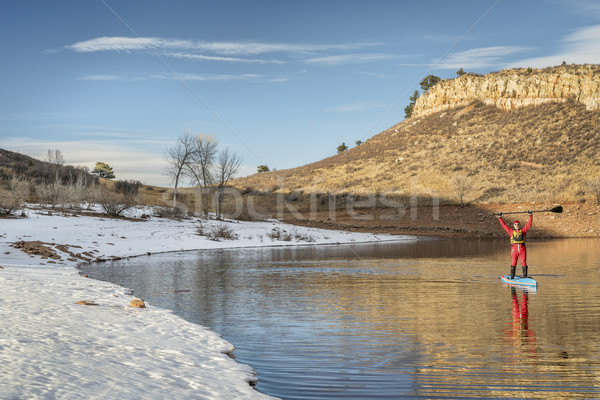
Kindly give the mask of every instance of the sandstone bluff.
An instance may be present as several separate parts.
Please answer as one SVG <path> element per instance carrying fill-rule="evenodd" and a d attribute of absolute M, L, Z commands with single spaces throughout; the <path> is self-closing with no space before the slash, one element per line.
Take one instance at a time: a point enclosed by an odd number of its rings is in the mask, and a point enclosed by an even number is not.
<path fill-rule="evenodd" d="M 454 79 L 443 80 L 421 96 L 417 101 L 412 115 L 416 117 L 423 116 L 451 108 L 468 104 L 474 101 L 479 101 L 506 111 L 528 106 L 557 102 L 575 101 L 584 104 L 587 110 L 600 110 L 600 65 L 565 65 L 544 69 L 533 69 L 527 68 L 504 70 L 500 72 L 491 73 L 484 76 L 477 74 L 470 73 Z"/>

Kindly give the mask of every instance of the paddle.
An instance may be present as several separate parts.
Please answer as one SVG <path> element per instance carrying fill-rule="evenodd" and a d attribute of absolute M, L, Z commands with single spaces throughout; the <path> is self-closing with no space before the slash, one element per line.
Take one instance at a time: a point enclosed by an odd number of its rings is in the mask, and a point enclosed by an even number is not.
<path fill-rule="evenodd" d="M 563 209 L 563 207 L 559 205 L 551 209 L 543 210 L 534 210 L 530 212 L 545 212 L 562 213 Z M 521 211 L 517 212 L 508 212 L 496 213 L 496 215 L 501 214 L 501 215 L 514 214 L 525 213 L 529 213 L 529 211 Z"/>

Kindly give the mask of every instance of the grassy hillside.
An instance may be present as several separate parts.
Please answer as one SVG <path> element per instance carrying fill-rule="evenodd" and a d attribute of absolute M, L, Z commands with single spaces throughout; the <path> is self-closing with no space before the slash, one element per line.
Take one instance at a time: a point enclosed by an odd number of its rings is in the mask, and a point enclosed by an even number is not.
<path fill-rule="evenodd" d="M 298 168 L 258 174 L 233 182 L 238 187 L 266 192 L 345 193 L 380 193 L 396 195 L 439 196 L 442 204 L 458 202 L 462 188 L 465 202 L 485 203 L 537 201 L 549 202 L 590 200 L 594 197 L 588 191 L 588 182 L 600 176 L 600 111 L 587 111 L 584 105 L 569 101 L 521 108 L 513 111 L 504 111 L 478 102 L 422 117 L 410 118 L 377 135 L 359 146 L 321 161 Z"/>

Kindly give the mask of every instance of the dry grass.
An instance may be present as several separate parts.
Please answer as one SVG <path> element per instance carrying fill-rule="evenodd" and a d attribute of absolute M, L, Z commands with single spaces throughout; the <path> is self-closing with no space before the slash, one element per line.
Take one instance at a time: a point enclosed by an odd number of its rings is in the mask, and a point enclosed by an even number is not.
<path fill-rule="evenodd" d="M 423 117 L 408 119 L 375 136 L 361 145 L 345 152 L 302 167 L 253 175 L 233 182 L 237 187 L 261 191 L 265 193 L 301 191 L 305 193 L 355 193 L 360 194 L 383 193 L 401 196 L 409 194 L 424 197 L 438 195 L 442 202 L 455 203 L 459 201 L 453 181 L 458 176 L 466 176 L 472 186 L 464 201 L 478 203 L 540 201 L 568 201 L 591 200 L 587 182 L 593 177 L 600 177 L 600 113 L 586 110 L 584 106 L 572 101 L 524 108 L 508 112 L 480 103 L 476 103 Z"/>

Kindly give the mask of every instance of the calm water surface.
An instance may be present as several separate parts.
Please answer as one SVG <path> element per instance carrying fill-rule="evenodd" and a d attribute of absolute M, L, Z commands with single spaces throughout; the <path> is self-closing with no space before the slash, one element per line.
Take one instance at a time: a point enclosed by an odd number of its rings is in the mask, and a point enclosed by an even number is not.
<path fill-rule="evenodd" d="M 585 399 L 600 398 L 600 240 L 535 241 L 528 246 L 530 273 L 540 282 L 537 291 L 528 291 L 501 283 L 498 276 L 509 271 L 509 250 L 506 241 L 422 240 L 406 243 L 205 251 L 157 255 L 88 266 L 83 271 L 92 277 L 124 285 L 151 304 L 172 310 L 187 320 L 212 328 L 235 346 L 234 358 L 253 367 L 259 378 L 259 391 L 286 399 L 481 398 L 568 398 Z"/>

